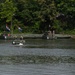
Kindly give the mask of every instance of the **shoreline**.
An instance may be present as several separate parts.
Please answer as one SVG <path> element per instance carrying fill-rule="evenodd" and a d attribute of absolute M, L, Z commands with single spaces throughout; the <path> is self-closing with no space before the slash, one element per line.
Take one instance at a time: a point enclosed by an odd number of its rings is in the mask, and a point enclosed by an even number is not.
<path fill-rule="evenodd" d="M 14 35 L 7 36 L 7 38 L 5 39 L 10 40 L 14 40 L 15 38 L 19 38 L 23 37 L 23 39 L 70 39 L 70 38 L 75 39 L 75 35 L 62 34 L 55 34 L 52 36 L 51 34 L 47 36 L 44 37 L 46 38 L 43 38 L 43 35 L 45 34 L 12 34 Z M 1 39 L 1 38 L 0 37 L 0 39 Z"/>

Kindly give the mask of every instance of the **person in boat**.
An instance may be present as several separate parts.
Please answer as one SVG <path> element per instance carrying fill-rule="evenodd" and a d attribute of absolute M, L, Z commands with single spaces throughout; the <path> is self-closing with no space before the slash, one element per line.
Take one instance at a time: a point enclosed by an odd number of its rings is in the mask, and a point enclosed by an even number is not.
<path fill-rule="evenodd" d="M 55 28 L 53 26 L 49 25 L 49 32 L 51 35 L 53 39 L 55 32 Z"/>
<path fill-rule="evenodd" d="M 23 40 L 23 36 L 21 36 L 20 41 L 23 43 L 25 43 L 25 40 Z"/>
<path fill-rule="evenodd" d="M 23 40 L 23 36 L 22 37 L 21 35 L 20 40 Z"/>
<path fill-rule="evenodd" d="M 12 43 L 14 45 L 18 44 L 23 45 L 25 42 L 25 40 L 23 40 L 23 36 L 21 36 L 20 39 L 16 38 Z"/>

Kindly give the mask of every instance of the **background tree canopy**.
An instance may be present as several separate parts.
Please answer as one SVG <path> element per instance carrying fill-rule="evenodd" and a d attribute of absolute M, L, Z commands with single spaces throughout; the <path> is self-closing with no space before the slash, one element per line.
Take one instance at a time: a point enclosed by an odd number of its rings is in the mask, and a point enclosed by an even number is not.
<path fill-rule="evenodd" d="M 41 33 L 49 30 L 49 25 L 51 25 L 56 31 L 56 33 L 58 33 L 70 30 L 75 30 L 75 20 L 74 22 L 75 18 L 75 0 L 0 0 L 0 27 L 1 25 L 0 30 L 3 31 L 4 31 L 6 23 L 8 23 L 8 24 L 10 28 L 11 23 L 11 19 L 13 20 L 12 25 L 13 25 L 14 33 L 19 31 L 17 31 L 17 26 L 20 26 L 23 30 L 23 32 L 29 33 L 27 32 L 36 33 Z"/>

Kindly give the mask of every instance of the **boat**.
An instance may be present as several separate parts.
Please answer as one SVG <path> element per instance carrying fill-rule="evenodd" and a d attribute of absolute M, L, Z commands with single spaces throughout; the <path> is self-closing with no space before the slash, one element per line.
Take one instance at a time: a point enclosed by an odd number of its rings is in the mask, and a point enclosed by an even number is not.
<path fill-rule="evenodd" d="M 21 46 L 25 44 L 25 40 L 13 40 L 12 43 L 13 45 L 17 45 Z"/>

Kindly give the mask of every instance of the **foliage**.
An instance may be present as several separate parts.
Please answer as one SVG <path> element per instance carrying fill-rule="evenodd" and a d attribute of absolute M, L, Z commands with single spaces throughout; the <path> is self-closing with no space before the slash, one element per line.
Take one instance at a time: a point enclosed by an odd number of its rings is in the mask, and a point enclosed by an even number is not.
<path fill-rule="evenodd" d="M 67 34 L 75 35 L 75 29 L 71 29 L 73 30 L 69 30 L 63 31 L 66 35 Z"/>
<path fill-rule="evenodd" d="M 0 11 L 1 18 L 6 18 L 6 22 L 12 21 L 11 20 L 16 10 L 16 6 L 15 8 L 14 5 L 12 1 L 13 0 L 7 0 L 3 3 L 1 3 L 1 13 Z"/>
<path fill-rule="evenodd" d="M 57 33 L 68 30 L 72 30 L 75 29 L 75 20 L 74 22 L 75 18 L 75 0 L 4 0 L 0 1 L 0 21 L 1 27 L 0 29 L 3 30 L 2 28 L 3 28 L 5 24 L 5 20 L 6 22 L 10 22 L 11 21 L 13 16 L 14 16 L 13 23 L 13 28 L 18 26 L 21 26 L 23 28 L 23 32 L 41 33 L 43 30 L 43 32 L 48 30 L 49 24 L 53 27 L 54 27 Z M 14 31 L 18 30 L 15 28 Z M 16 15 L 13 15 L 14 14 Z"/>
<path fill-rule="evenodd" d="M 56 0 L 57 9 L 59 12 L 59 13 L 64 15 L 64 18 L 62 20 L 63 22 L 61 23 L 66 22 L 67 24 L 67 26 L 65 26 L 66 29 L 71 29 L 75 28 L 74 24 L 75 24 L 74 20 L 75 18 L 75 13 L 74 15 L 75 11 L 75 0 Z M 62 17 L 61 16 L 61 18 L 62 18 Z M 66 28 L 66 27 L 67 27 L 68 28 Z"/>

